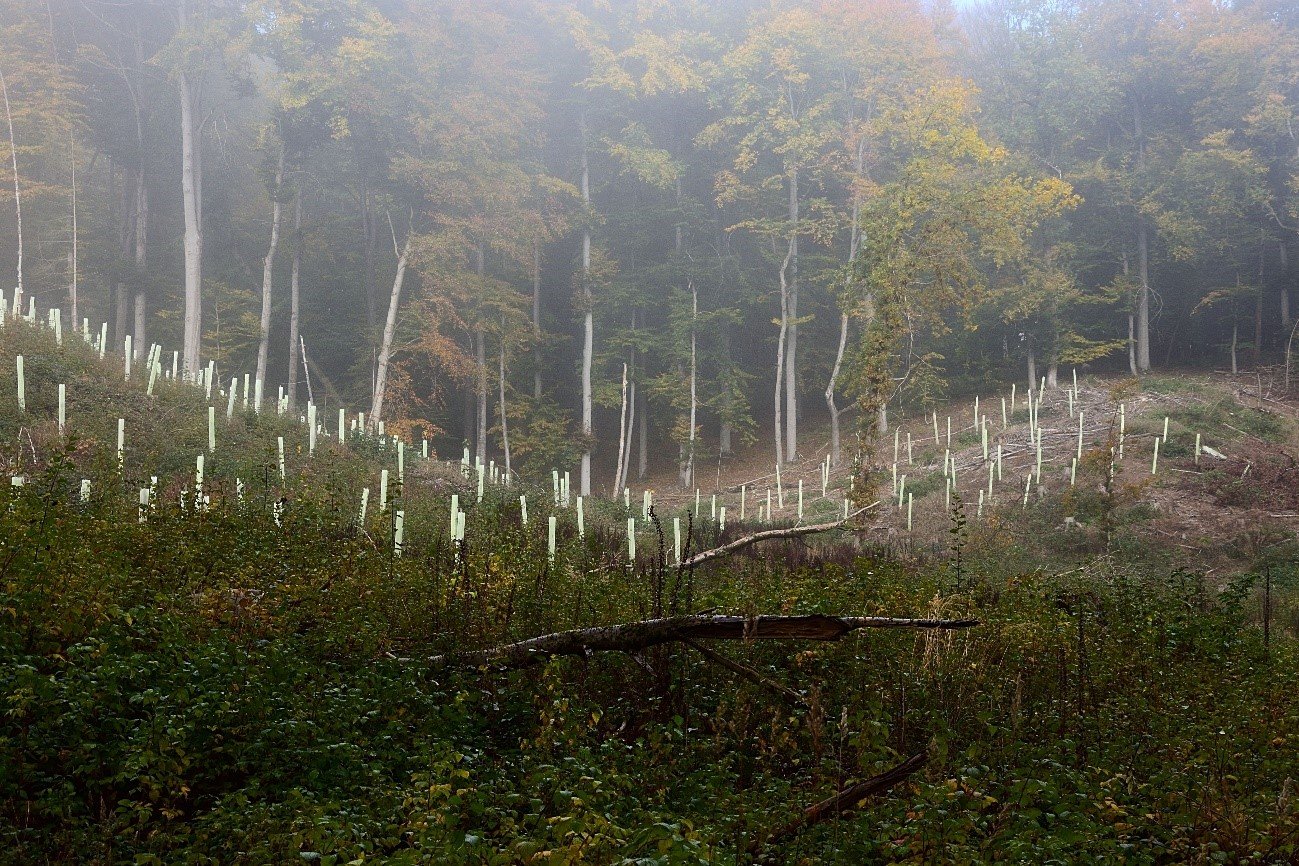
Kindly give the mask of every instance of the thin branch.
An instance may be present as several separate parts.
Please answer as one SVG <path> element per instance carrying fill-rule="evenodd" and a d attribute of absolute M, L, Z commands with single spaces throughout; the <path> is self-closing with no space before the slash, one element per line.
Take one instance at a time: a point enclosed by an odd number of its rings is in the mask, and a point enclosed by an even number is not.
<path fill-rule="evenodd" d="M 740 676 L 775 692 L 783 697 L 790 703 L 797 706 L 806 706 L 806 701 L 799 693 L 763 675 L 757 671 L 711 649 L 693 640 L 687 639 L 684 643 L 697 651 L 708 660 Z"/>
<path fill-rule="evenodd" d="M 857 510 L 842 520 L 818 524 L 764 530 L 727 543 L 719 547 L 697 553 L 683 560 L 681 564 L 683 568 L 692 567 L 763 541 L 800 537 L 844 527 L 851 519 L 879 505 L 878 501 Z"/>

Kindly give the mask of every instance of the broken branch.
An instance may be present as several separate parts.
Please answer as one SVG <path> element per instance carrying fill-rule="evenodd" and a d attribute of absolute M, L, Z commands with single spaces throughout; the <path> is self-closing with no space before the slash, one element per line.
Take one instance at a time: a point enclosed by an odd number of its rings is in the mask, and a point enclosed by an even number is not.
<path fill-rule="evenodd" d="M 762 541 L 793 538 L 827 531 L 843 527 L 853 518 L 878 505 L 877 501 L 852 513 L 845 519 L 826 523 L 773 529 L 757 532 L 712 549 L 699 552 L 684 559 L 681 563 L 682 568 L 692 567 Z"/>
<path fill-rule="evenodd" d="M 599 651 L 634 652 L 665 643 L 705 639 L 730 640 L 770 639 L 783 640 L 794 639 L 832 641 L 861 628 L 963 629 L 977 625 L 979 620 L 968 619 L 954 620 L 876 617 L 832 616 L 823 614 L 745 617 L 741 616 L 696 614 L 558 632 L 484 650 L 451 653 L 430 658 L 430 665 L 441 666 L 524 668 L 558 655 L 584 655 Z"/>

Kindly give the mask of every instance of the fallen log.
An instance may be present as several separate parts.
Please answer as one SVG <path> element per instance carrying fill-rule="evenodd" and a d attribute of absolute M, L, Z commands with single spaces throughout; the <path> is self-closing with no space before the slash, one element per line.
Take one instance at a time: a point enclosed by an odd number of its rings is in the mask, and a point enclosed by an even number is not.
<path fill-rule="evenodd" d="M 848 524 L 851 519 L 879 505 L 878 501 L 859 509 L 843 519 L 831 522 L 765 530 L 734 540 L 716 548 L 696 553 L 683 559 L 679 565 L 683 568 L 692 567 L 763 541 L 795 538 L 841 528 Z"/>
<path fill-rule="evenodd" d="M 522 668 L 538 664 L 558 655 L 587 655 L 594 652 L 613 651 L 632 653 L 665 643 L 704 640 L 801 640 L 834 641 L 853 631 L 864 628 L 962 629 L 978 625 L 978 620 L 968 619 L 951 620 L 884 617 L 833 616 L 822 614 L 750 617 L 727 615 L 695 614 L 572 630 L 544 635 L 483 650 L 457 652 L 431 657 L 428 662 L 434 666 Z"/>
<path fill-rule="evenodd" d="M 799 817 L 774 832 L 756 840 L 750 847 L 750 853 L 756 853 L 766 846 L 794 835 L 814 825 L 857 809 L 864 799 L 884 793 L 922 768 L 927 760 L 927 753 L 920 752 L 891 769 L 850 786 L 838 794 L 807 807 Z"/>

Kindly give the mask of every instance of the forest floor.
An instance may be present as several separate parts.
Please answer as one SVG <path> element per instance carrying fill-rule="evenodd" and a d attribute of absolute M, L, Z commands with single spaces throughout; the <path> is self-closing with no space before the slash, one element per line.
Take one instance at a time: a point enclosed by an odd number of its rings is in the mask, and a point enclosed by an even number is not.
<path fill-rule="evenodd" d="M 999 521 L 1014 520 L 1008 504 L 1023 503 L 1027 483 L 1030 503 L 1055 499 L 1070 523 L 1086 530 L 1085 517 L 1068 512 L 1077 494 L 1105 496 L 1110 448 L 1117 450 L 1120 424 L 1124 427 L 1123 457 L 1116 460 L 1110 494 L 1122 498 L 1130 516 L 1139 517 L 1138 534 L 1168 549 L 1171 565 L 1233 571 L 1225 550 L 1256 546 L 1272 537 L 1294 537 L 1299 530 L 1299 390 L 1286 397 L 1277 369 L 1238 375 L 1197 371 L 1162 372 L 1139 382 L 1127 376 L 1085 376 L 1071 405 L 1071 384 L 1048 390 L 1041 403 L 1042 467 L 1040 484 L 1026 482 L 1036 469 L 1037 453 L 1031 442 L 1026 396 L 1018 388 L 1012 410 L 1010 392 L 980 398 L 977 411 L 990 425 L 987 457 L 975 421 L 976 399 L 957 399 L 928 414 L 894 412 L 890 429 L 895 436 L 898 469 L 913 497 L 912 532 L 907 532 L 907 507 L 899 506 L 891 476 L 884 476 L 867 524 L 871 538 L 927 547 L 944 544 L 952 522 L 943 469 L 948 449 L 956 467 L 956 488 L 970 519 L 980 520 L 979 492 L 999 506 Z M 814 416 L 801 424 L 802 458 L 781 470 L 785 507 L 775 506 L 776 520 L 797 520 L 797 482 L 804 483 L 804 522 L 827 520 L 840 513 L 853 468 L 847 460 L 832 468 L 822 497 L 822 467 L 829 450 L 829 421 Z M 742 486 L 749 519 L 777 483 L 769 443 L 747 446 L 721 461 L 713 459 L 699 467 L 700 512 L 708 513 L 713 495 L 737 517 Z M 669 509 L 690 507 L 695 493 L 681 490 L 672 469 L 651 474 L 639 487 L 654 490 L 654 502 Z M 1082 417 L 1082 458 L 1072 487 L 1070 480 L 1071 462 L 1079 453 L 1079 413 Z M 894 445 L 885 435 L 877 460 L 888 466 Z M 1162 439 L 1156 472 L 1151 473 L 1155 438 Z M 844 419 L 844 441 L 851 442 L 854 419 Z M 1203 447 L 1198 462 L 1194 453 L 1197 433 Z M 1002 466 L 998 477 L 996 451 L 1002 446 Z"/>

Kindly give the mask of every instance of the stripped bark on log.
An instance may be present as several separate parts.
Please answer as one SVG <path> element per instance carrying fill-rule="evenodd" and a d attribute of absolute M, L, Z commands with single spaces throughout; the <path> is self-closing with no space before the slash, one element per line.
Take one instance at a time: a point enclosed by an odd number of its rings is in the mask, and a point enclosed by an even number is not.
<path fill-rule="evenodd" d="M 874 502 L 852 513 L 845 519 L 826 523 L 771 529 L 762 531 L 740 538 L 718 547 L 697 553 L 684 559 L 681 563 L 682 568 L 692 567 L 763 541 L 794 538 L 844 527 L 851 519 L 877 506 L 879 502 Z"/>

